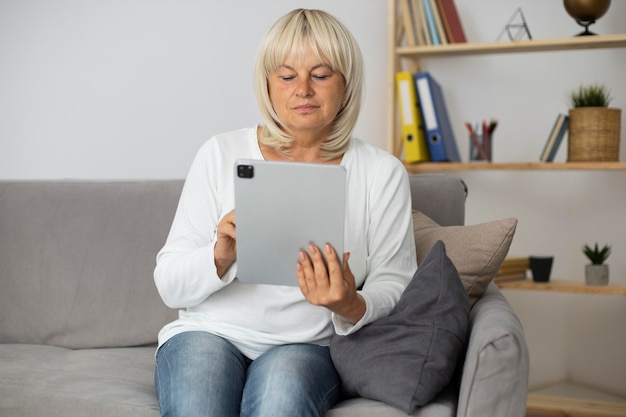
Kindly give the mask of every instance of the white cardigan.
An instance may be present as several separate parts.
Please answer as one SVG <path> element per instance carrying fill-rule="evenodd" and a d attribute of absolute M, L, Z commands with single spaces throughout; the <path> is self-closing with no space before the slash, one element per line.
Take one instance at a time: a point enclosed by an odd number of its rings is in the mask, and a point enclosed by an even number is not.
<path fill-rule="evenodd" d="M 375 147 L 353 138 L 341 164 L 347 171 L 347 201 L 344 251 L 350 252 L 349 264 L 368 307 L 364 316 L 355 326 L 330 313 L 326 308 L 310 305 L 297 287 L 243 284 L 236 279 L 236 262 L 221 279 L 217 276 L 213 253 L 217 225 L 222 216 L 234 208 L 234 164 L 237 159 L 263 159 L 254 127 L 211 137 L 200 149 L 191 166 L 171 229 L 165 245 L 158 254 L 154 277 L 157 288 L 166 306 L 180 309 L 179 319 L 165 326 L 159 334 L 159 346 L 178 333 L 195 330 L 211 332 L 231 342 L 252 360 L 274 346 L 292 343 L 309 343 L 327 345 L 333 333 L 348 334 L 375 320 L 388 315 L 417 268 L 412 223 L 410 190 L 406 171 L 398 159 Z"/>

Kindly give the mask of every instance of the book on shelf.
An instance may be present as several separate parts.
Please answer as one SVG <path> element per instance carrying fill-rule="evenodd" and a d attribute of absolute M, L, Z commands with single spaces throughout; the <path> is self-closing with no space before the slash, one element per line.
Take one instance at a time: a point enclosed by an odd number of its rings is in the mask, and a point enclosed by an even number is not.
<path fill-rule="evenodd" d="M 413 14 L 412 16 L 413 22 L 415 26 L 415 33 L 417 45 L 427 45 L 430 43 L 430 39 L 424 31 L 423 29 L 426 25 L 425 24 L 426 21 L 423 13 L 423 9 L 421 4 L 421 0 L 408 0 Z"/>
<path fill-rule="evenodd" d="M 528 256 L 514 256 L 510 255 L 505 258 L 494 279 L 495 282 L 499 282 L 517 280 L 522 280 L 526 279 L 528 271 L 530 267 L 530 260 Z"/>
<path fill-rule="evenodd" d="M 415 13 L 416 30 L 418 34 L 421 34 L 423 42 L 423 45 L 431 45 L 432 41 L 428 27 L 428 25 L 423 0 L 411 0 L 413 4 L 413 9 Z"/>
<path fill-rule="evenodd" d="M 556 119 L 544 146 L 540 156 L 540 162 L 553 162 L 560 145 L 568 129 L 569 121 L 569 116 L 564 114 L 559 114 Z"/>
<path fill-rule="evenodd" d="M 412 0 L 400 0 L 400 4 L 402 20 L 402 25 L 407 46 L 414 46 L 420 44 L 417 40 L 417 32 L 416 34 L 417 26 L 414 20 L 415 13 L 412 7 Z"/>
<path fill-rule="evenodd" d="M 410 71 L 396 73 L 396 83 L 398 102 L 398 108 L 400 112 L 400 118 L 402 138 L 404 153 L 404 160 L 409 163 L 421 162 L 430 160 L 421 114 L 418 108 L 418 100 L 415 88 L 413 75 Z"/>
<path fill-rule="evenodd" d="M 494 282 L 517 281 L 521 280 L 525 280 L 527 278 L 526 273 L 526 271 L 516 271 L 512 272 L 505 272 L 501 273 L 499 272 L 494 278 Z"/>
<path fill-rule="evenodd" d="M 527 257 L 518 263 L 508 263 L 504 262 L 498 270 L 498 274 L 504 274 L 523 271 L 530 269 L 530 265 L 529 258 Z"/>
<path fill-rule="evenodd" d="M 438 45 L 442 44 L 440 38 L 440 34 L 438 30 L 437 25 L 435 18 L 435 12 L 433 9 L 431 0 L 422 0 L 424 14 L 426 15 L 427 29 L 430 35 L 431 43 L 433 45 Z"/>
<path fill-rule="evenodd" d="M 510 255 L 505 257 L 505 258 L 501 265 L 501 269 L 517 269 L 521 268 L 528 269 L 530 268 L 530 259 L 528 256 Z"/>
<path fill-rule="evenodd" d="M 440 44 L 444 45 L 448 43 L 447 34 L 446 34 L 444 25 L 442 20 L 442 16 L 440 10 L 438 6 L 437 0 L 430 0 L 430 7 L 432 11 L 436 29 L 440 40 Z"/>
<path fill-rule="evenodd" d="M 456 43 L 467 42 L 464 30 L 454 0 L 398 0 L 400 5 L 401 18 L 399 23 L 402 27 L 406 41 L 406 45 L 410 46 L 421 45 L 444 45 L 450 43 Z"/>
<path fill-rule="evenodd" d="M 467 41 L 457 9 L 453 0 L 437 0 L 437 4 L 448 41 L 450 43 L 466 43 Z"/>
<path fill-rule="evenodd" d="M 424 127 L 431 161 L 436 162 L 441 162 L 445 161 L 454 162 L 460 162 L 460 158 L 455 137 L 450 121 L 447 108 L 441 87 L 431 74 L 427 72 L 422 72 L 414 75 L 418 103 L 421 114 Z"/>

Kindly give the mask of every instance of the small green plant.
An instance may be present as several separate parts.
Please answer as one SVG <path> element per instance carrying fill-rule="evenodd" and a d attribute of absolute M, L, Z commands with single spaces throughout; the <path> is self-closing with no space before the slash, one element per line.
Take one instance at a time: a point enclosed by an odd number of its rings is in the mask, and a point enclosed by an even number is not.
<path fill-rule="evenodd" d="M 596 265 L 600 265 L 604 263 L 607 259 L 611 253 L 611 245 L 606 245 L 601 248 L 600 249 L 597 242 L 593 248 L 586 243 L 583 247 L 583 252 L 591 262 L 592 264 Z"/>
<path fill-rule="evenodd" d="M 613 99 L 608 89 L 603 85 L 597 84 L 593 84 L 586 86 L 581 84 L 577 89 L 572 91 L 569 96 L 569 105 L 574 108 L 581 107 L 608 107 Z"/>

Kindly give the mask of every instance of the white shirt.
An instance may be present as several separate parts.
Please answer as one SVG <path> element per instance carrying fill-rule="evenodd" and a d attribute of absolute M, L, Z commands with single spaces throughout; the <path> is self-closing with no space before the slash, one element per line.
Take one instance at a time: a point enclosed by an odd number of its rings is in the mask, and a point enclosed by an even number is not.
<path fill-rule="evenodd" d="M 257 142 L 257 126 L 212 137 L 201 147 L 190 168 L 167 241 L 158 254 L 154 277 L 158 291 L 167 306 L 180 309 L 179 319 L 166 325 L 159 334 L 159 347 L 174 335 L 187 331 L 207 331 L 229 340 L 245 355 L 253 359 L 274 346 L 292 343 L 308 343 L 328 345 L 333 332 L 342 335 L 353 333 L 363 326 L 388 315 L 417 269 L 412 222 L 410 190 L 406 171 L 398 159 L 379 149 L 354 138 L 340 163 L 347 171 L 347 200 L 344 250 L 350 253 L 349 264 L 366 304 L 366 313 L 359 322 L 353 325 L 325 308 L 309 304 L 298 287 L 244 284 L 236 279 L 237 264 L 233 264 L 222 278 L 218 277 L 214 260 L 214 249 L 217 225 L 222 216 L 234 209 L 234 164 L 237 159 L 264 159 Z"/>

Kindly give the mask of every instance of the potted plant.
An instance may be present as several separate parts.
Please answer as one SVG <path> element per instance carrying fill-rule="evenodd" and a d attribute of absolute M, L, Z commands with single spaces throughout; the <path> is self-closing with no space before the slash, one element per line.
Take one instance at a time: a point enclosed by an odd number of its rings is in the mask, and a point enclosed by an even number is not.
<path fill-rule="evenodd" d="M 618 161 L 619 157 L 621 109 L 608 107 L 613 99 L 609 90 L 602 84 L 581 85 L 569 94 L 569 103 L 571 107 L 569 113 L 568 161 Z"/>
<path fill-rule="evenodd" d="M 609 275 L 609 267 L 604 263 L 611 253 L 611 246 L 606 245 L 599 249 L 598 243 L 594 243 L 596 244 L 592 247 L 587 244 L 583 245 L 583 252 L 587 257 L 591 263 L 585 266 L 585 280 L 588 285 L 608 285 Z"/>

